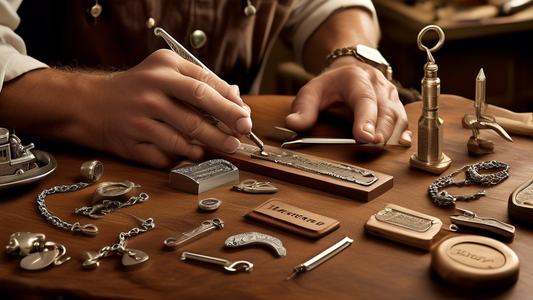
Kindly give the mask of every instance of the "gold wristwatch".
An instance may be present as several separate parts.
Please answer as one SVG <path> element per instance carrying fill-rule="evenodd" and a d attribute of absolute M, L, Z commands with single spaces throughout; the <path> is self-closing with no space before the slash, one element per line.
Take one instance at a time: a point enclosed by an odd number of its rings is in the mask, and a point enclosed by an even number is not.
<path fill-rule="evenodd" d="M 393 73 L 391 66 L 378 50 L 361 44 L 354 47 L 346 47 L 334 50 L 333 52 L 326 57 L 326 68 L 336 59 L 340 57 L 350 55 L 354 56 L 361 61 L 373 66 L 382 72 L 389 81 L 392 81 L 392 77 Z"/>

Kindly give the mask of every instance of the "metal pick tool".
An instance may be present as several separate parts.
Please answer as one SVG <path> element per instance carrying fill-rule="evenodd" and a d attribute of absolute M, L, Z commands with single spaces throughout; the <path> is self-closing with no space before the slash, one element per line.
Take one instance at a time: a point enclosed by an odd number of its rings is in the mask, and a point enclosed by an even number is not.
<path fill-rule="evenodd" d="M 231 262 L 227 260 L 208 256 L 187 252 L 183 252 L 180 260 L 191 259 L 214 264 L 221 265 L 228 271 L 233 272 L 237 271 L 241 268 L 249 272 L 253 270 L 253 264 L 250 262 L 242 260 Z"/>
<path fill-rule="evenodd" d="M 298 273 L 302 271 L 310 271 L 323 263 L 350 246 L 353 240 L 347 237 L 337 243 L 316 256 L 300 265 L 294 267 L 294 272 L 285 280 L 289 280 L 293 277 Z"/>
<path fill-rule="evenodd" d="M 200 226 L 192 230 L 183 233 L 181 237 L 177 238 L 167 238 L 164 242 L 164 244 L 168 249 L 175 250 L 186 245 L 191 243 L 209 234 L 216 229 L 222 229 L 224 226 L 224 222 L 220 219 L 216 218 L 212 220 L 207 220 L 203 222 Z"/>
<path fill-rule="evenodd" d="M 196 65 L 206 70 L 216 76 L 216 74 L 209 69 L 198 59 L 164 30 L 158 27 L 154 29 L 154 34 L 163 38 L 167 43 L 171 49 L 183 58 Z M 184 101 L 183 103 L 201 115 L 205 118 L 212 124 L 215 126 L 219 125 L 220 123 L 224 124 L 220 120 L 204 111 L 204 110 Z M 261 150 L 262 154 L 264 151 L 264 144 L 250 129 L 250 132 L 246 134 L 246 137 L 253 141 Z"/>

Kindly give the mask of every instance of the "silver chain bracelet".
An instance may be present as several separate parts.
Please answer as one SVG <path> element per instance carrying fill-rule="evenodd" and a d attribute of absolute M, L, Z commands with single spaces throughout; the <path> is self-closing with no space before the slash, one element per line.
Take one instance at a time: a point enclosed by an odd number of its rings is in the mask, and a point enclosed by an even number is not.
<path fill-rule="evenodd" d="M 457 201 L 467 201 L 475 199 L 485 195 L 486 191 L 484 190 L 471 195 L 459 196 L 453 196 L 444 190 L 440 191 L 438 190 L 453 185 L 457 186 L 470 185 L 475 183 L 487 186 L 497 185 L 509 177 L 509 167 L 506 163 L 493 160 L 487 161 L 472 165 L 466 165 L 450 174 L 434 181 L 429 188 L 429 194 L 432 199 L 437 205 L 442 206 L 453 204 Z M 456 182 L 454 182 L 451 178 L 466 170 L 466 179 Z M 500 169 L 498 168 L 502 168 L 504 169 L 493 174 L 481 175 L 478 170 Z"/>
<path fill-rule="evenodd" d="M 56 186 L 52 188 L 43 190 L 38 196 L 37 200 L 38 208 L 43 216 L 50 222 L 57 227 L 67 230 L 74 231 L 80 231 L 85 234 L 89 236 L 94 236 L 98 234 L 98 229 L 95 225 L 91 224 L 82 225 L 78 222 L 73 224 L 66 222 L 49 212 L 46 206 L 45 201 L 46 196 L 58 193 L 72 192 L 80 190 L 88 187 L 92 185 L 92 183 L 87 183 L 81 182 L 69 186 L 65 185 L 60 186 Z"/>

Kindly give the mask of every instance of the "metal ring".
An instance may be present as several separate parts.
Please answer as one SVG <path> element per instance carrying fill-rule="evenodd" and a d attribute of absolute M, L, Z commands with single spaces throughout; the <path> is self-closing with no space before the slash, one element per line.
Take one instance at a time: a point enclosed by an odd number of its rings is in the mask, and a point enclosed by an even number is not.
<path fill-rule="evenodd" d="M 217 210 L 220 206 L 222 202 L 221 200 L 214 198 L 207 198 L 199 201 L 198 207 L 202 210 L 207 211 L 212 211 Z"/>
<path fill-rule="evenodd" d="M 103 174 L 104 168 L 103 169 L 103 165 L 100 161 L 96 160 L 92 160 L 94 161 L 88 161 L 83 163 L 81 167 L 81 174 L 83 178 L 89 180 L 89 181 L 94 182 L 98 181 Z"/>
<path fill-rule="evenodd" d="M 445 39 L 445 35 L 443 31 L 439 26 L 435 25 L 428 25 L 422 29 L 418 35 L 417 42 L 418 48 L 423 51 L 435 52 L 436 51 L 440 49 L 444 43 Z M 429 49 L 425 46 L 422 43 L 422 39 L 425 34 L 426 33 L 431 30 L 436 31 L 438 34 L 439 38 L 438 42 L 433 48 Z"/>

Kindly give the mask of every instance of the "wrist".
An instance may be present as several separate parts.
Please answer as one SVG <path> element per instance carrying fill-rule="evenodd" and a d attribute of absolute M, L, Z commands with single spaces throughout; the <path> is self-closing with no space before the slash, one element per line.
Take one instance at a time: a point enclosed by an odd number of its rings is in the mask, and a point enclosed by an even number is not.
<path fill-rule="evenodd" d="M 346 62 L 348 57 L 352 57 L 351 62 L 354 59 L 372 66 L 382 72 L 385 77 L 390 81 L 392 81 L 392 69 L 390 65 L 377 49 L 375 49 L 361 44 L 354 47 L 348 47 L 340 48 L 335 50 L 326 57 L 325 69 L 331 67 L 337 61 L 342 60 Z"/>

